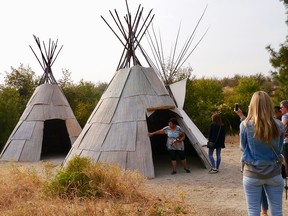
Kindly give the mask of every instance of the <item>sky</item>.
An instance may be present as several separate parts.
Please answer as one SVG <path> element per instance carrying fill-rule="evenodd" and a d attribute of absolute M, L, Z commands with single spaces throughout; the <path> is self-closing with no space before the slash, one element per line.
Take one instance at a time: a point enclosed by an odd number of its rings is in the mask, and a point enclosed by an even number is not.
<path fill-rule="evenodd" d="M 208 28 L 207 34 L 183 66 L 191 66 L 196 77 L 216 78 L 231 77 L 235 75 L 252 75 L 258 73 L 266 75 L 273 69 L 269 61 L 269 54 L 265 48 L 269 44 L 278 51 L 280 43 L 284 43 L 287 35 L 287 27 L 285 23 L 287 17 L 284 5 L 278 0 L 176 0 L 129 0 L 129 5 L 132 16 L 135 15 L 138 5 L 141 4 L 144 8 L 144 17 L 152 8 L 155 15 L 153 25 L 156 32 L 160 32 L 163 45 L 164 55 L 167 59 L 170 54 L 170 49 L 174 45 L 178 29 L 181 22 L 181 27 L 178 47 L 180 49 L 195 27 L 206 6 L 207 10 L 196 32 L 194 41 L 190 47 L 194 46 Z M 34 34 L 47 44 L 50 37 L 53 41 L 58 39 L 58 46 L 64 46 L 52 68 L 55 78 L 59 80 L 62 76 L 62 70 L 70 70 L 73 83 L 81 80 L 90 81 L 94 83 L 110 81 L 116 70 L 123 48 L 119 41 L 101 18 L 101 14 L 114 28 L 115 25 L 108 11 L 116 9 L 122 20 L 127 11 L 125 0 L 107 0 L 103 1 L 87 0 L 80 1 L 72 0 L 10 0 L 0 2 L 0 22 L 1 26 L 0 43 L 0 83 L 3 83 L 6 72 L 11 72 L 11 67 L 15 68 L 19 67 L 21 63 L 25 66 L 29 65 L 36 74 L 40 76 L 43 72 L 29 46 L 30 45 L 38 52 L 33 36 Z M 145 42 L 147 38 L 142 38 L 145 51 L 150 49 Z M 145 66 L 145 62 L 141 63 Z"/>

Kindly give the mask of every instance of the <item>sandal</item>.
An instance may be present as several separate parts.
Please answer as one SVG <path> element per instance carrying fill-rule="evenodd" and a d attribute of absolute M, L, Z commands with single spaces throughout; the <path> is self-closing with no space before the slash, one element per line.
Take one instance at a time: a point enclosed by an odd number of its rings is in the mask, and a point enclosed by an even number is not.
<path fill-rule="evenodd" d="M 171 174 L 172 175 L 176 174 L 176 171 L 172 171 Z"/>
<path fill-rule="evenodd" d="M 187 172 L 185 173 L 190 173 L 191 171 L 189 169 L 185 168 L 183 169 Z"/>

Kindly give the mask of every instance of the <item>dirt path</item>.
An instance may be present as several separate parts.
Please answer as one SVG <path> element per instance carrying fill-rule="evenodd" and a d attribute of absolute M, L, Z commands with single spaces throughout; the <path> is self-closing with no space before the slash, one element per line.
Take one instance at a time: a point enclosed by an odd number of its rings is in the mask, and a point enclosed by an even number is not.
<path fill-rule="evenodd" d="M 191 170 L 190 175 L 182 171 L 180 164 L 178 167 L 179 171 L 176 175 L 171 175 L 168 170 L 166 174 L 162 173 L 154 179 L 148 180 L 145 185 L 146 189 L 159 196 L 163 196 L 181 199 L 181 197 L 185 196 L 185 201 L 195 209 L 195 215 L 208 216 L 222 216 L 247 215 L 245 197 L 242 185 L 242 175 L 240 171 L 240 162 L 241 152 L 239 148 L 239 138 L 236 137 L 226 139 L 226 148 L 222 150 L 222 160 L 219 173 L 215 174 L 208 174 L 208 170 L 201 168 L 197 165 L 190 164 Z M 284 216 L 288 214 L 288 202 L 285 197 L 285 192 L 283 195 L 283 200 Z M 170 169 L 168 161 L 167 165 Z"/>
<path fill-rule="evenodd" d="M 198 215 L 205 216 L 219 215 L 223 216 L 240 215 L 246 215 L 246 206 L 245 199 L 242 187 L 242 175 L 240 171 L 240 164 L 239 162 L 241 153 L 240 153 L 238 145 L 234 144 L 227 144 L 222 153 L 222 161 L 221 163 L 220 172 L 216 174 L 208 174 L 208 170 L 192 165 L 191 171 L 190 175 L 181 170 L 181 166 L 178 166 L 179 172 L 175 175 L 170 175 L 169 171 L 166 175 L 157 176 L 155 179 L 148 180 L 145 187 L 154 194 L 157 189 L 157 195 L 180 199 L 184 196 L 187 203 L 194 207 Z"/>

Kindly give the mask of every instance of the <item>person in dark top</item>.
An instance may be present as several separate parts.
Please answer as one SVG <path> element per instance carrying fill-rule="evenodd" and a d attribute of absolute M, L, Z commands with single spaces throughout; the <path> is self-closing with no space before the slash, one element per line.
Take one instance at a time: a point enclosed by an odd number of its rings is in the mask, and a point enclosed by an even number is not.
<path fill-rule="evenodd" d="M 274 118 L 275 118 L 281 121 L 282 114 L 281 109 L 281 107 L 279 106 L 274 106 Z"/>
<path fill-rule="evenodd" d="M 210 174 L 218 173 L 221 161 L 221 149 L 224 148 L 225 148 L 225 138 L 226 132 L 224 126 L 224 125 L 219 114 L 213 114 L 211 118 L 212 118 L 212 122 L 210 126 L 208 142 L 209 141 L 214 143 L 213 147 L 209 148 L 208 155 L 209 153 L 209 158 L 212 166 L 210 170 L 209 171 Z M 216 165 L 215 162 L 213 155 L 215 148 L 216 150 Z"/>

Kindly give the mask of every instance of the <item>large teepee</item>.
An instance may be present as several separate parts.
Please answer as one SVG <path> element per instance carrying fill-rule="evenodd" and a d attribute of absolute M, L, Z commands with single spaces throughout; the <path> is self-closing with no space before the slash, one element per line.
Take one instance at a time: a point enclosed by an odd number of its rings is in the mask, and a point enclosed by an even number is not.
<path fill-rule="evenodd" d="M 64 165 L 76 155 L 81 156 L 90 157 L 92 160 L 119 164 L 123 169 L 135 169 L 147 177 L 155 177 L 153 158 L 153 154 L 157 154 L 165 144 L 165 137 L 154 137 L 150 139 L 147 132 L 166 126 L 170 117 L 176 117 L 181 125 L 185 126 L 184 121 L 174 101 L 169 94 L 163 83 L 152 67 L 146 68 L 142 67 L 139 60 L 135 55 L 135 51 L 138 46 L 142 50 L 139 43 L 146 29 L 149 25 L 153 18 L 149 13 L 142 26 L 139 25 L 143 10 L 139 7 L 133 22 L 127 5 L 128 14 L 125 16 L 125 20 L 128 25 L 128 30 L 123 29 L 123 26 L 119 19 L 116 10 L 115 11 L 117 18 L 113 17 L 125 40 L 120 42 L 124 45 L 124 51 L 115 74 L 79 136 L 72 147 L 64 162 Z M 188 135 L 184 145 L 188 146 L 187 151 L 194 151 L 202 161 L 205 167 L 210 166 L 207 154 L 201 151 L 196 152 L 193 146 L 197 141 L 194 138 L 193 132 L 189 128 L 185 127 L 185 131 Z M 134 66 L 130 67 L 130 60 L 133 60 Z"/>
<path fill-rule="evenodd" d="M 61 154 L 66 156 L 70 149 L 73 143 L 81 132 L 81 128 L 75 117 L 69 104 L 61 89 L 57 84 L 52 72 L 51 67 L 62 48 L 60 48 L 56 56 L 55 53 L 57 46 L 57 40 L 56 42 L 49 40 L 48 49 L 43 41 L 44 51 L 42 49 L 39 39 L 35 35 L 34 38 L 41 53 L 42 63 L 39 59 L 30 45 L 30 47 L 35 55 L 44 71 L 44 73 L 40 81 L 40 85 L 37 87 L 29 101 L 18 123 L 9 138 L 0 156 L 0 160 L 27 161 L 38 161 L 47 157 Z"/>

